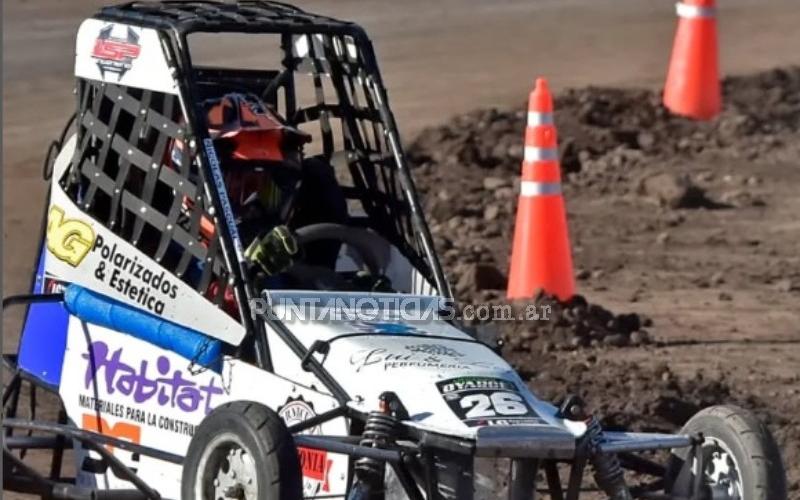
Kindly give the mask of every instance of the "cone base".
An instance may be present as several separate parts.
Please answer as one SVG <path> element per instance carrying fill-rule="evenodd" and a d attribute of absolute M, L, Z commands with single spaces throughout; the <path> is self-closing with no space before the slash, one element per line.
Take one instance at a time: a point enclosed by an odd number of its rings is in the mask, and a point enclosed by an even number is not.
<path fill-rule="evenodd" d="M 561 300 L 567 300 L 575 294 L 574 277 L 564 202 L 560 195 L 545 195 L 533 197 L 521 197 L 517 214 L 507 294 L 508 299 L 532 298 L 540 290 L 555 295 Z"/>
<path fill-rule="evenodd" d="M 719 77 L 716 21 L 712 19 L 680 19 L 676 34 L 663 96 L 663 105 L 675 114 L 699 120 L 709 120 L 714 118 L 721 112 L 721 88 Z"/>

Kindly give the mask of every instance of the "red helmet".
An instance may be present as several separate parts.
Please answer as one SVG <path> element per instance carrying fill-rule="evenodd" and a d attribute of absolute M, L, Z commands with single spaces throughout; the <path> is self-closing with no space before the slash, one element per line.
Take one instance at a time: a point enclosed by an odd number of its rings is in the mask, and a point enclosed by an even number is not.
<path fill-rule="evenodd" d="M 203 102 L 209 133 L 214 142 L 225 182 L 227 193 L 235 215 L 241 220 L 250 217 L 243 208 L 247 205 L 252 209 L 254 204 L 259 207 L 259 213 L 269 212 L 280 218 L 286 210 L 299 181 L 303 145 L 311 140 L 311 136 L 289 125 L 275 112 L 267 106 L 254 94 L 236 92 Z M 172 164 L 180 165 L 183 145 L 176 140 L 171 152 Z M 208 238 L 213 226 L 200 231 Z"/>
<path fill-rule="evenodd" d="M 242 93 L 229 93 L 218 99 L 212 99 L 204 102 L 210 134 L 214 141 L 224 175 L 229 198 L 234 206 L 246 204 L 255 194 L 267 208 L 273 208 L 281 203 L 279 191 L 298 179 L 303 145 L 312 139 L 309 135 L 289 125 L 255 95 Z"/>

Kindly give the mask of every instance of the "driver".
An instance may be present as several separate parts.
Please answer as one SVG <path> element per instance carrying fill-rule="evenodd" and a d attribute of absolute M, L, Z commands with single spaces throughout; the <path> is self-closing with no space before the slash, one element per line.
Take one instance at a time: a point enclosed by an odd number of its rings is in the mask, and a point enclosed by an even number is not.
<path fill-rule="evenodd" d="M 210 99 L 203 103 L 210 135 L 214 142 L 227 193 L 247 260 L 268 279 L 278 280 L 277 275 L 291 266 L 298 256 L 299 248 L 295 237 L 285 224 L 289 218 L 295 196 L 300 188 L 302 168 L 302 146 L 312 139 L 308 134 L 290 126 L 253 94 L 236 92 L 226 94 L 220 98 Z M 215 227 L 211 220 L 203 218 L 200 223 L 201 242 L 207 245 L 214 235 Z M 180 168 L 183 144 L 176 141 L 171 151 L 172 164 Z M 223 299 L 226 310 L 236 311 L 232 290 L 226 288 Z M 212 283 L 207 291 L 208 297 L 215 297 L 219 291 L 217 283 Z M 183 201 L 184 213 L 190 213 L 194 202 L 186 197 Z"/>
<path fill-rule="evenodd" d="M 204 103 L 210 132 L 220 161 L 228 196 L 247 259 L 258 267 L 268 276 L 274 276 L 289 267 L 298 253 L 297 241 L 286 226 L 301 179 L 303 145 L 311 140 L 310 136 L 288 125 L 255 95 L 244 93 L 229 93 L 218 99 L 211 99 Z"/>

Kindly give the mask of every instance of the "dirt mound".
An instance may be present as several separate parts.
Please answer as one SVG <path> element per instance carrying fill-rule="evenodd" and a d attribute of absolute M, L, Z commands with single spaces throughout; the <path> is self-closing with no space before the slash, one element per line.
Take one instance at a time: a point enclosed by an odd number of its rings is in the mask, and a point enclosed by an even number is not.
<path fill-rule="evenodd" d="M 759 346 L 760 358 L 743 358 L 732 372 L 708 368 L 730 363 L 723 353 L 687 348 L 675 358 L 658 328 L 680 329 L 688 321 L 662 313 L 654 323 L 644 315 L 660 295 L 667 308 L 677 295 L 688 293 L 702 306 L 724 311 L 710 325 L 729 324 L 734 337 L 748 327 L 728 315 L 738 310 L 713 304 L 736 304 L 742 296 L 781 301 L 797 291 L 796 243 L 784 241 L 760 222 L 773 202 L 776 208 L 768 216 L 781 218 L 788 185 L 796 184 L 800 136 L 800 66 L 724 80 L 724 108 L 720 118 L 704 124 L 669 115 L 661 105 L 658 93 L 645 90 L 586 88 L 569 90 L 556 97 L 556 117 L 578 288 L 585 293 L 614 289 L 617 302 L 628 300 L 638 312 L 619 314 L 579 296 L 565 303 L 542 294 L 529 301 L 506 302 L 504 295 L 523 148 L 524 110 L 478 110 L 453 118 L 447 124 L 424 131 L 407 149 L 438 253 L 457 298 L 464 304 L 508 306 L 516 319 L 532 304 L 540 314 L 549 305 L 550 315 L 533 320 L 494 321 L 488 328 L 504 341 L 503 352 L 538 395 L 555 402 L 569 392 L 580 393 L 610 428 L 675 431 L 696 411 L 712 404 L 733 403 L 757 411 L 782 445 L 793 493 L 800 492 L 800 421 L 795 413 L 800 401 L 800 377 L 759 362 L 772 357 L 769 346 Z M 687 333 L 703 343 L 705 323 L 692 323 Z M 797 359 L 791 344 L 781 356 L 788 364 Z M 747 345 L 725 352 L 747 352 Z M 652 358 L 671 360 L 654 365 Z"/>
<path fill-rule="evenodd" d="M 584 347 L 645 345 L 651 342 L 648 331 L 643 328 L 652 326 L 652 320 L 636 313 L 616 314 L 597 304 L 589 303 L 582 295 L 577 295 L 566 301 L 561 301 L 550 295 L 541 293 L 531 301 L 513 301 L 512 306 L 516 317 L 521 317 L 532 305 L 538 314 L 538 319 L 531 321 L 519 321 L 513 322 L 503 328 L 503 339 L 507 350 L 518 352 L 547 352 L 555 350 L 570 350 Z"/>
<path fill-rule="evenodd" d="M 661 104 L 660 94 L 652 91 L 593 87 L 568 90 L 555 98 L 556 124 L 560 137 L 561 164 L 568 183 L 602 192 L 626 192 L 632 189 L 631 169 L 654 157 L 683 157 L 705 153 L 747 158 L 763 155 L 781 144 L 800 129 L 800 67 L 790 67 L 743 77 L 730 77 L 723 81 L 724 108 L 720 118 L 710 122 L 697 122 L 671 115 Z M 428 171 L 434 177 L 457 178 L 449 175 L 464 168 L 479 170 L 480 175 L 504 176 L 518 174 L 523 153 L 522 140 L 526 117 L 524 104 L 517 110 L 478 110 L 454 118 L 445 125 L 426 130 L 407 148 L 411 162 L 419 166 L 438 165 L 445 168 Z"/>
<path fill-rule="evenodd" d="M 753 408 L 753 401 L 739 400 L 733 397 L 735 393 L 723 378 L 709 378 L 701 374 L 693 379 L 683 379 L 673 373 L 666 363 L 659 363 L 654 366 L 642 366 L 636 363 L 624 362 L 612 364 L 602 364 L 592 355 L 570 360 L 557 356 L 545 358 L 541 356 L 520 357 L 518 353 L 506 353 L 506 357 L 512 361 L 517 369 L 524 370 L 535 362 L 536 370 L 528 373 L 531 388 L 546 399 L 557 402 L 569 393 L 580 394 L 587 402 L 588 408 L 601 417 L 605 426 L 611 429 L 632 429 L 648 431 L 667 432 L 677 430 L 694 414 L 701 409 L 712 405 L 737 402 Z"/>
<path fill-rule="evenodd" d="M 556 97 L 556 122 L 560 136 L 561 166 L 565 175 L 566 195 L 569 200 L 608 194 L 631 196 L 651 202 L 662 209 L 656 220 L 644 223 L 643 230 L 663 229 L 654 240 L 665 246 L 670 239 L 669 228 L 684 223 L 684 215 L 664 211 L 683 209 L 713 209 L 763 205 L 763 201 L 747 189 L 756 189 L 762 180 L 756 176 L 715 178 L 714 173 L 687 174 L 663 170 L 663 161 L 690 161 L 704 155 L 728 157 L 765 156 L 796 136 L 800 128 L 800 66 L 743 77 L 730 77 L 723 82 L 725 108 L 718 119 L 710 122 L 697 122 L 670 115 L 660 103 L 660 94 L 646 90 L 587 87 L 568 90 Z M 409 158 L 416 167 L 414 176 L 423 198 L 435 244 L 458 299 L 467 303 L 502 302 L 519 180 L 518 176 L 523 152 L 522 137 L 527 113 L 520 111 L 478 110 L 453 118 L 449 123 L 423 131 L 407 149 Z M 591 323 L 572 336 L 556 335 L 563 344 L 590 345 L 598 335 L 613 345 L 623 344 L 615 334 L 629 336 L 632 331 Z M 703 187 L 716 181 L 743 185 L 721 194 L 717 200 Z M 602 280 L 603 269 L 577 269 L 577 279 Z M 627 228 L 590 228 L 591 232 L 605 231 L 625 237 Z M 587 327 L 599 335 L 583 334 Z"/>

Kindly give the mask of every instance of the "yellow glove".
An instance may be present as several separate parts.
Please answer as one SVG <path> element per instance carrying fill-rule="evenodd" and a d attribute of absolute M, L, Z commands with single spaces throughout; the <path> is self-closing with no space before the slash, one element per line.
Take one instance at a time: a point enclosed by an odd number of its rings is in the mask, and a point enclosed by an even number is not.
<path fill-rule="evenodd" d="M 245 256 L 249 261 L 259 265 L 264 272 L 269 276 L 275 275 L 288 269 L 294 262 L 295 258 L 299 252 L 298 242 L 292 232 L 285 225 L 281 225 L 274 228 L 261 238 L 256 238 L 248 247 L 245 251 Z"/>

